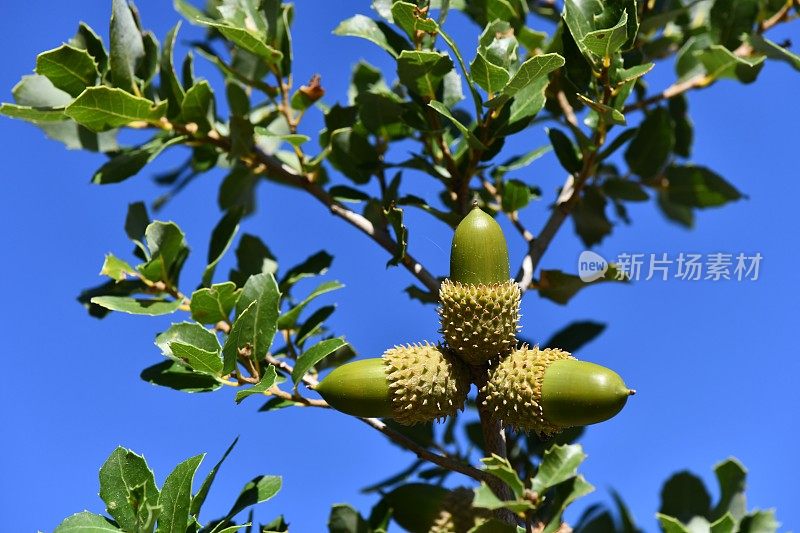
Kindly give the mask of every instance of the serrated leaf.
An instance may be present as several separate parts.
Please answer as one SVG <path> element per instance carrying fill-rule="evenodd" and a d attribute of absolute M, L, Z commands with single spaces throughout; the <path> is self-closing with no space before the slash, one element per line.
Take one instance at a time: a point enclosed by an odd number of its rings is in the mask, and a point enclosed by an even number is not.
<path fill-rule="evenodd" d="M 710 525 L 710 533 L 735 533 L 737 524 L 736 522 L 730 513 L 727 513 L 721 517 Z"/>
<path fill-rule="evenodd" d="M 103 265 L 100 272 L 100 275 L 105 275 L 117 281 L 121 281 L 125 279 L 129 276 L 136 276 L 137 273 L 135 269 L 126 262 L 109 253 L 105 257 Z"/>
<path fill-rule="evenodd" d="M 345 285 L 335 280 L 322 283 L 309 294 L 305 299 L 288 311 L 279 317 L 278 324 L 278 329 L 290 329 L 295 327 L 298 319 L 304 308 L 316 298 L 322 295 L 344 287 Z"/>
<path fill-rule="evenodd" d="M 628 37 L 627 32 L 628 14 L 624 9 L 618 23 L 609 28 L 596 30 L 586 33 L 580 41 L 584 48 L 602 60 L 608 65 L 613 55 L 624 45 Z"/>
<path fill-rule="evenodd" d="M 207 132 L 212 128 L 215 112 L 215 104 L 213 91 L 207 81 L 204 80 L 196 84 L 186 91 L 181 107 L 180 120 L 184 122 L 197 124 L 199 132 Z"/>
<path fill-rule="evenodd" d="M 494 64 L 487 59 L 482 52 L 478 52 L 476 56 L 471 63 L 469 72 L 472 80 L 485 90 L 488 94 L 492 95 L 501 91 L 506 85 L 510 79 L 510 73 L 505 67 Z"/>
<path fill-rule="evenodd" d="M 492 510 L 503 509 L 507 509 L 516 513 L 524 513 L 534 508 L 532 503 L 526 500 L 503 500 L 499 499 L 485 482 L 481 482 L 480 486 L 474 489 L 474 498 L 472 503 L 473 507 Z"/>
<path fill-rule="evenodd" d="M 129 314 L 155 316 L 169 314 L 174 312 L 180 307 L 181 303 L 178 299 L 171 301 L 163 299 L 136 298 L 124 296 L 98 296 L 91 298 L 90 302 L 113 311 L 123 312 Z"/>
<path fill-rule="evenodd" d="M 108 458 L 102 466 L 99 473 L 100 487 L 99 495 L 106 505 L 107 511 L 124 531 L 139 531 L 140 527 L 149 522 L 150 514 L 158 506 L 159 492 L 156 486 L 153 474 L 143 457 L 125 448 L 118 447 Z M 134 496 L 144 497 L 139 500 Z"/>
<path fill-rule="evenodd" d="M 178 342 L 174 342 L 170 344 L 170 350 L 173 356 L 183 361 L 194 370 L 201 373 L 213 376 L 220 376 L 222 368 L 222 361 L 220 357 L 219 350 L 215 351 L 205 350 L 195 346 Z"/>
<path fill-rule="evenodd" d="M 491 455 L 493 456 L 481 459 L 483 465 L 483 470 L 502 480 L 512 491 L 515 497 L 519 499 L 522 498 L 525 488 L 523 481 L 520 480 L 516 472 L 507 459 L 496 455 Z"/>
<path fill-rule="evenodd" d="M 195 518 L 199 518 L 199 513 L 211 487 L 222 464 L 231 452 L 237 443 L 239 438 L 238 435 L 226 450 L 220 460 L 215 465 L 207 475 L 197 492 L 192 498 L 189 514 Z"/>
<path fill-rule="evenodd" d="M 712 518 L 722 517 L 725 513 L 729 513 L 737 520 L 741 520 L 746 511 L 744 490 L 745 490 L 746 471 L 742 464 L 734 458 L 730 458 L 714 466 L 715 474 L 717 478 L 720 490 L 720 498 L 712 513 Z"/>
<path fill-rule="evenodd" d="M 324 358 L 348 344 L 340 337 L 324 340 L 311 347 L 298 357 L 292 373 L 292 380 L 296 387 L 306 373 Z"/>
<path fill-rule="evenodd" d="M 416 32 L 436 33 L 439 29 L 438 25 L 434 19 L 428 18 L 427 14 L 420 11 L 417 5 L 409 2 L 395 0 L 391 7 L 391 12 L 394 23 L 405 31 L 411 39 L 416 39 Z"/>
<path fill-rule="evenodd" d="M 658 513 L 656 516 L 661 526 L 664 533 L 691 533 L 680 521 L 675 518 L 665 515 Z"/>
<path fill-rule="evenodd" d="M 97 81 L 99 74 L 95 61 L 87 51 L 65 44 L 58 48 L 41 53 L 37 56 L 36 67 L 37 74 L 45 76 L 58 88 L 75 97 L 76 97 L 88 87 L 94 86 Z"/>
<path fill-rule="evenodd" d="M 527 206 L 535 195 L 530 186 L 519 180 L 512 180 L 504 181 L 501 190 L 501 206 L 503 211 L 507 213 L 512 213 L 521 209 Z"/>
<path fill-rule="evenodd" d="M 184 234 L 178 225 L 173 222 L 155 221 L 148 225 L 144 235 L 150 258 L 146 263 L 136 267 L 142 275 L 152 281 L 161 281 L 171 284 L 176 283 L 182 267 L 189 253 L 189 249 L 186 243 Z"/>
<path fill-rule="evenodd" d="M 164 116 L 166 109 L 166 101 L 157 105 L 150 100 L 129 94 L 121 89 L 101 86 L 87 88 L 81 95 L 66 107 L 65 114 L 80 124 L 96 132 L 105 131 L 139 121 L 154 123 Z"/>
<path fill-rule="evenodd" d="M 67 518 L 58 525 L 53 533 L 85 533 L 89 532 L 93 533 L 116 532 L 122 531 L 116 527 L 104 517 L 91 513 L 87 511 L 83 511 Z"/>
<path fill-rule="evenodd" d="M 516 95 L 519 91 L 536 83 L 541 79 L 545 77 L 551 72 L 563 66 L 565 62 L 564 58 L 556 53 L 550 53 L 532 57 L 524 62 L 519 68 L 502 91 L 503 96 L 510 97 Z"/>
<path fill-rule="evenodd" d="M 256 394 L 263 394 L 271 389 L 275 385 L 277 378 L 275 367 L 270 365 L 264 370 L 264 374 L 259 382 L 252 387 L 243 390 L 237 391 L 235 399 L 237 404 L 241 403 L 246 397 Z"/>
<path fill-rule="evenodd" d="M 172 345 L 176 343 L 193 346 L 207 352 L 219 352 L 219 342 L 215 334 L 198 323 L 190 322 L 172 323 L 167 330 L 157 335 L 154 342 L 165 356 L 181 362 L 180 357 L 172 351 Z"/>
<path fill-rule="evenodd" d="M 214 324 L 220 321 L 227 320 L 239 296 L 239 292 L 233 282 L 223 282 L 225 283 L 215 284 L 208 288 L 199 289 L 192 294 L 190 308 L 193 319 L 205 324 Z"/>
<path fill-rule="evenodd" d="M 140 375 L 141 379 L 154 385 L 162 386 L 188 393 L 209 392 L 218 389 L 223 385 L 213 377 L 203 374 L 197 373 L 179 363 L 172 360 L 166 360 L 143 370 Z"/>
<path fill-rule="evenodd" d="M 101 75 L 105 74 L 108 68 L 108 54 L 99 35 L 86 23 L 81 22 L 75 35 L 68 43 L 75 47 L 87 51 L 93 58 Z"/>
<path fill-rule="evenodd" d="M 185 533 L 189 524 L 189 516 L 192 494 L 192 483 L 197 469 L 205 456 L 205 454 L 201 454 L 188 459 L 177 465 L 165 480 L 159 499 L 161 510 L 158 522 L 157 533 Z"/>
<path fill-rule="evenodd" d="M 267 44 L 267 37 L 261 32 L 257 30 L 233 25 L 230 21 L 227 22 L 215 21 L 207 19 L 195 19 L 198 23 L 215 29 L 236 46 L 252 54 L 261 59 L 268 65 L 273 65 L 279 63 L 283 58 L 283 53 Z"/>
<path fill-rule="evenodd" d="M 253 360 L 261 359 L 269 349 L 276 331 L 279 311 L 280 292 L 273 274 L 258 274 L 250 277 L 244 287 L 236 305 L 237 317 L 223 348 L 224 364 L 224 373 L 233 372 L 240 349 L 249 348 Z"/>
<path fill-rule="evenodd" d="M 144 41 L 127 0 L 112 0 L 112 12 L 110 32 L 110 48 L 109 65 L 111 78 L 115 86 L 130 93 L 134 91 L 135 77 L 136 68 L 145 56 Z"/>
<path fill-rule="evenodd" d="M 595 102 L 581 94 L 577 94 L 578 99 L 580 100 L 594 111 L 603 119 L 604 123 L 609 124 L 626 125 L 626 118 L 619 110 L 607 105 L 597 102 Z"/>
<path fill-rule="evenodd" d="M 548 489 L 576 475 L 578 466 L 583 462 L 586 456 L 580 445 L 555 445 L 545 451 L 542 461 L 536 474 L 531 480 L 531 490 L 540 494 L 543 494 Z"/>

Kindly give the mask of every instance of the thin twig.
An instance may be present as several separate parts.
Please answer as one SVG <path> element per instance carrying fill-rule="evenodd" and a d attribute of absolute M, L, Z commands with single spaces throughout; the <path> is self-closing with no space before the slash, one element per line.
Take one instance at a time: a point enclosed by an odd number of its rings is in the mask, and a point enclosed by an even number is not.
<path fill-rule="evenodd" d="M 382 433 L 393 442 L 417 455 L 420 459 L 430 462 L 448 470 L 460 473 L 476 480 L 489 482 L 497 478 L 472 466 L 444 455 L 437 454 L 421 446 L 408 437 L 396 431 L 377 418 L 368 418 L 356 417 L 361 421 Z M 266 361 L 289 374 L 293 371 L 293 366 L 271 355 L 267 355 Z M 303 383 L 312 389 L 320 383 L 312 376 L 306 375 L 302 379 Z M 304 403 L 310 406 L 323 406 L 317 401 L 307 399 L 308 403 Z M 329 407 L 327 403 L 323 402 L 325 407 Z"/>

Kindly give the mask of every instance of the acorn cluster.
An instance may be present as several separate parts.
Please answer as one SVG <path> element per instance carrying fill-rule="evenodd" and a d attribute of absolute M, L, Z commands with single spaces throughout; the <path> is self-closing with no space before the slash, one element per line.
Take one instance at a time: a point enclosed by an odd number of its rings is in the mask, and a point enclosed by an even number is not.
<path fill-rule="evenodd" d="M 361 360 L 338 367 L 315 388 L 332 407 L 349 414 L 366 417 L 390 417 L 403 424 L 422 423 L 452 415 L 463 409 L 472 381 L 479 386 L 478 400 L 493 419 L 507 426 L 545 436 L 552 435 L 567 427 L 596 423 L 611 418 L 619 412 L 632 392 L 615 372 L 595 364 L 579 361 L 566 352 L 555 348 L 541 349 L 518 344 L 521 290 L 510 276 L 507 244 L 501 228 L 492 217 L 475 207 L 456 228 L 451 249 L 450 278 L 443 281 L 439 292 L 442 342 L 396 346 L 386 351 L 381 358 Z"/>

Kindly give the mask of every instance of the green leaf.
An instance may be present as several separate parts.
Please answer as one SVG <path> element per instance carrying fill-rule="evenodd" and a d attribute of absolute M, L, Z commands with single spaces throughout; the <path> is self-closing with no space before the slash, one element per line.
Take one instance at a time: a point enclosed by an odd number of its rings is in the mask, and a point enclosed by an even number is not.
<path fill-rule="evenodd" d="M 701 479 L 687 471 L 676 473 L 666 481 L 661 491 L 661 505 L 658 513 L 668 516 L 673 517 L 684 523 L 688 523 L 694 516 L 704 516 L 708 515 L 711 503 L 711 499 Z"/>
<path fill-rule="evenodd" d="M 772 41 L 763 37 L 761 34 L 753 33 L 748 37 L 749 43 L 757 53 L 761 53 L 774 60 L 784 61 L 796 70 L 800 71 L 800 55 L 796 54 Z"/>
<path fill-rule="evenodd" d="M 79 49 L 87 51 L 94 60 L 101 75 L 106 73 L 108 66 L 108 55 L 103 44 L 102 40 L 94 30 L 85 23 L 80 22 L 76 35 L 70 40 L 69 44 Z"/>
<path fill-rule="evenodd" d="M 580 199 L 571 212 L 576 231 L 585 245 L 590 247 L 601 242 L 612 231 L 613 227 L 606 214 L 607 199 L 597 186 L 591 185 L 584 188 Z"/>
<path fill-rule="evenodd" d="M 174 312 L 180 307 L 181 303 L 179 300 L 170 301 L 162 299 L 155 299 L 135 298 L 124 296 L 98 296 L 91 298 L 90 302 L 110 310 L 131 314 L 155 316 L 169 314 Z"/>
<path fill-rule="evenodd" d="M 578 321 L 570 324 L 566 327 L 554 334 L 544 345 L 546 347 L 558 348 L 571 353 L 577 352 L 580 348 L 593 340 L 605 330 L 606 325 L 601 323 L 590 321 Z"/>
<path fill-rule="evenodd" d="M 196 19 L 198 23 L 215 29 L 236 46 L 252 54 L 261 59 L 268 65 L 273 65 L 279 63 L 283 58 L 283 53 L 269 45 L 266 41 L 267 37 L 260 31 L 241 26 L 233 25 L 230 21 L 224 22 L 205 19 Z"/>
<path fill-rule="evenodd" d="M 471 63 L 469 72 L 472 80 L 485 90 L 488 94 L 492 95 L 501 91 L 506 85 L 510 79 L 510 73 L 505 67 L 496 65 L 486 59 L 483 53 L 479 51 Z"/>
<path fill-rule="evenodd" d="M 153 221 L 147 228 L 145 232 L 145 239 L 151 257 L 148 262 L 136 267 L 143 276 L 152 281 L 163 281 L 171 284 L 176 283 L 181 268 L 189 253 L 184 234 L 178 226 L 173 222 Z"/>
<path fill-rule="evenodd" d="M 657 198 L 657 204 L 662 213 L 666 218 L 687 228 L 693 227 L 694 221 L 694 212 L 692 208 L 670 202 L 666 191 L 659 191 Z"/>
<path fill-rule="evenodd" d="M 615 199 L 629 201 L 645 201 L 649 199 L 649 195 L 644 190 L 640 183 L 628 179 L 618 178 L 609 178 L 604 181 L 602 187 L 603 193 L 608 196 Z"/>
<path fill-rule="evenodd" d="M 627 11 L 623 11 L 618 23 L 609 28 L 596 30 L 586 33 L 580 41 L 582 47 L 603 60 L 604 64 L 609 65 L 614 54 L 624 45 L 628 38 L 627 31 L 628 16 Z"/>
<path fill-rule="evenodd" d="M 534 508 L 533 504 L 529 501 L 525 500 L 503 500 L 499 499 L 485 482 L 481 482 L 480 486 L 474 489 L 474 498 L 472 503 L 473 507 L 492 510 L 503 509 L 507 509 L 515 513 L 524 513 Z"/>
<path fill-rule="evenodd" d="M 143 38 L 127 0 L 112 0 L 112 12 L 110 34 L 110 54 L 109 63 L 111 78 L 115 86 L 130 93 L 134 91 L 135 73 L 138 65 L 145 56 L 145 50 Z"/>
<path fill-rule="evenodd" d="M 167 330 L 157 335 L 154 341 L 164 355 L 178 362 L 182 362 L 179 356 L 173 352 L 172 347 L 174 343 L 192 346 L 207 352 L 219 352 L 219 342 L 215 333 L 207 329 L 200 324 L 195 322 L 172 323 Z"/>
<path fill-rule="evenodd" d="M 411 51 L 405 50 L 400 53 L 397 63 L 398 76 L 402 84 L 418 95 L 431 99 L 435 99 L 439 88 L 445 76 L 453 69 L 454 65 L 451 59 L 447 54 L 430 51 Z"/>
<path fill-rule="evenodd" d="M 651 112 L 642 122 L 625 152 L 625 159 L 633 172 L 645 179 L 651 178 L 661 171 L 666 163 L 674 145 L 674 128 L 673 123 L 666 108 L 658 107 Z"/>
<path fill-rule="evenodd" d="M 421 12 L 416 4 L 403 1 L 394 1 L 391 7 L 391 12 L 394 23 L 405 31 L 411 39 L 416 39 L 416 32 L 435 33 L 438 31 L 438 25 L 435 20 L 427 17 L 427 15 Z"/>
<path fill-rule="evenodd" d="M 57 122 L 65 120 L 64 108 L 35 107 L 27 106 L 22 106 L 3 102 L 0 106 L 0 113 L 9 117 L 25 120 L 31 122 Z"/>
<path fill-rule="evenodd" d="M 767 511 L 757 511 L 746 516 L 742 519 L 739 530 L 740 533 L 776 533 L 781 523 L 776 521 L 774 509 Z"/>
<path fill-rule="evenodd" d="M 638 79 L 651 71 L 654 67 L 655 63 L 650 62 L 636 65 L 626 69 L 619 69 L 615 72 L 614 77 L 616 83 L 624 83 Z"/>
<path fill-rule="evenodd" d="M 542 494 L 550 488 L 576 475 L 578 466 L 585 460 L 586 456 L 580 445 L 554 445 L 545 452 L 538 470 L 535 476 L 531 480 L 531 490 L 540 494 Z"/>
<path fill-rule="evenodd" d="M 675 144 L 673 148 L 674 153 L 686 158 L 690 157 L 694 134 L 692 122 L 687 112 L 688 106 L 685 95 L 678 95 L 668 100 L 668 109 L 675 126 Z"/>
<path fill-rule="evenodd" d="M 198 131 L 205 133 L 211 130 L 215 117 L 215 104 L 213 91 L 207 81 L 201 81 L 186 91 L 181 107 L 180 120 L 187 123 L 194 123 L 198 125 Z"/>
<path fill-rule="evenodd" d="M 203 288 L 199 289 L 192 294 L 190 308 L 193 319 L 204 324 L 214 324 L 220 321 L 225 321 L 229 319 L 230 313 L 234 306 L 239 296 L 239 292 L 233 282 L 223 282 L 225 283 L 215 284 L 208 288 Z"/>
<path fill-rule="evenodd" d="M 278 267 L 277 261 L 274 256 L 265 244 L 258 237 L 248 234 L 243 234 L 236 251 L 237 263 L 237 270 L 231 270 L 229 278 L 238 285 L 244 285 L 249 277 L 256 274 L 269 273 L 276 274 Z"/>
<path fill-rule="evenodd" d="M 403 210 L 393 202 L 389 207 L 383 210 L 386 219 L 389 225 L 392 229 L 394 233 L 394 237 L 397 247 L 393 257 L 387 262 L 387 266 L 395 266 L 399 265 L 401 260 L 405 257 L 408 241 L 408 230 L 403 221 Z"/>
<path fill-rule="evenodd" d="M 58 525 L 53 533 L 92 533 L 115 532 L 120 532 L 121 530 L 117 528 L 104 517 L 91 513 L 87 511 L 83 511 L 67 518 Z"/>
<path fill-rule="evenodd" d="M 48 78 L 38 75 L 24 76 L 12 90 L 17 106 L 5 105 L 0 108 L 0 112 L 19 118 L 28 120 L 35 119 L 35 124 L 49 137 L 65 144 L 67 148 L 105 152 L 117 149 L 116 132 L 111 131 L 98 134 L 71 120 L 67 120 L 65 108 L 74 100 L 69 94 L 56 88 Z M 52 123 L 49 119 L 54 118 L 56 110 L 60 110 L 62 114 L 61 120 Z"/>
<path fill-rule="evenodd" d="M 240 512 L 249 507 L 268 500 L 275 496 L 280 491 L 282 484 L 282 478 L 279 476 L 258 476 L 246 484 L 227 516 L 228 520 L 236 515 Z"/>
<path fill-rule="evenodd" d="M 162 386 L 188 393 L 207 392 L 213 391 L 219 389 L 222 385 L 214 377 L 194 372 L 182 364 L 172 360 L 166 360 L 143 370 L 140 375 L 141 379 L 154 385 Z"/>
<path fill-rule="evenodd" d="M 310 136 L 299 134 L 277 134 L 263 127 L 256 127 L 254 130 L 255 134 L 264 137 L 268 137 L 268 138 L 286 142 L 293 146 L 298 147 L 310 140 Z"/>
<path fill-rule="evenodd" d="M 170 147 L 184 142 L 186 138 L 182 136 L 170 138 L 160 136 L 137 148 L 124 150 L 114 154 L 111 159 L 99 168 L 92 177 L 92 183 L 100 185 L 119 183 L 139 173 L 145 166 L 156 158 L 165 150 Z"/>
<path fill-rule="evenodd" d="M 165 480 L 159 500 L 161 510 L 158 522 L 157 533 L 185 533 L 189 524 L 189 516 L 192 494 L 192 484 L 197 469 L 206 454 L 201 454 L 188 459 L 177 465 Z"/>
<path fill-rule="evenodd" d="M 519 478 L 516 472 L 507 459 L 496 455 L 491 455 L 493 456 L 481 459 L 483 465 L 483 470 L 497 477 L 505 483 L 510 488 L 517 499 L 522 498 L 525 490 L 524 484 Z"/>
<path fill-rule="evenodd" d="M 673 165 L 667 168 L 665 175 L 668 182 L 666 192 L 668 200 L 672 203 L 689 207 L 697 207 L 702 208 L 719 206 L 743 198 L 742 194 L 724 179 L 706 167 L 690 165 Z"/>
<path fill-rule="evenodd" d="M 734 533 L 736 530 L 737 523 L 729 513 L 726 514 L 711 524 L 710 525 L 710 533 Z"/>
<path fill-rule="evenodd" d="M 155 512 L 158 505 L 159 493 L 155 483 L 154 476 L 143 457 L 125 448 L 118 447 L 108 458 L 102 466 L 99 473 L 100 487 L 99 495 L 106 505 L 107 511 L 124 531 L 139 531 L 145 524 L 150 523 L 150 515 Z"/>
<path fill-rule="evenodd" d="M 306 259 L 301 263 L 291 268 L 286 272 L 281 280 L 280 285 L 282 291 L 286 291 L 296 283 L 302 279 L 321 275 L 325 274 L 332 264 L 333 256 L 324 251 L 319 251 Z"/>
<path fill-rule="evenodd" d="M 680 521 L 675 518 L 665 515 L 658 513 L 656 516 L 661 526 L 664 533 L 691 533 Z"/>
<path fill-rule="evenodd" d="M 567 480 L 555 486 L 553 495 L 551 496 L 550 507 L 552 517 L 543 531 L 543 533 L 554 533 L 560 529 L 562 525 L 563 519 L 562 515 L 567 506 L 579 498 L 588 494 L 594 491 L 594 486 L 589 483 L 580 475 Z"/>
<path fill-rule="evenodd" d="M 178 342 L 174 342 L 170 344 L 170 350 L 174 356 L 183 361 L 190 367 L 197 372 L 214 376 L 220 376 L 222 368 L 222 361 L 220 357 L 219 350 L 215 351 L 208 351 L 195 346 Z"/>
<path fill-rule="evenodd" d="M 752 33 L 759 10 L 759 0 L 715 0 L 709 12 L 709 22 L 720 43 L 730 50 L 736 49 L 742 43 L 742 35 Z"/>
<path fill-rule="evenodd" d="M 517 71 L 502 91 L 503 95 L 509 97 L 513 96 L 523 89 L 535 84 L 550 73 L 564 65 L 565 61 L 563 57 L 556 53 L 552 53 L 534 56 L 522 63 Z"/>
<path fill-rule="evenodd" d="M 313 346 L 298 357 L 292 373 L 292 380 L 296 387 L 306 373 L 324 358 L 341 348 L 347 344 L 342 337 L 324 340 Z"/>
<path fill-rule="evenodd" d="M 536 195 L 530 186 L 519 180 L 511 180 L 503 182 L 501 191 L 501 206 L 503 211 L 507 213 L 512 213 L 526 207 Z"/>
<path fill-rule="evenodd" d="M 703 64 L 708 79 L 728 78 L 738 80 L 744 83 L 754 82 L 763 65 L 766 56 L 748 57 L 740 57 L 721 45 L 713 45 L 707 49 L 694 52 L 694 57 Z"/>
<path fill-rule="evenodd" d="M 298 330 L 295 339 L 295 343 L 300 346 L 301 346 L 310 338 L 322 332 L 322 324 L 332 315 L 336 308 L 336 305 L 330 305 L 319 308 L 309 316 Z"/>
<path fill-rule="evenodd" d="M 617 272 L 613 265 L 609 265 L 609 270 L 603 278 L 588 283 L 583 281 L 577 276 L 557 270 L 542 270 L 537 288 L 541 297 L 548 299 L 556 303 L 564 305 L 582 289 L 598 283 L 610 281 L 623 281 L 616 279 Z"/>
<path fill-rule="evenodd" d="M 729 458 L 714 467 L 720 490 L 720 498 L 712 513 L 711 518 L 721 517 L 726 513 L 730 513 L 733 518 L 740 521 L 746 513 L 745 488 L 746 470 L 740 462 L 734 458 Z"/>
<path fill-rule="evenodd" d="M 137 271 L 126 262 L 109 253 L 110 254 L 106 254 L 104 262 L 99 275 L 105 275 L 116 281 L 120 281 L 124 280 L 129 276 L 136 276 Z"/>
<path fill-rule="evenodd" d="M 238 231 L 243 212 L 241 208 L 235 208 L 225 213 L 225 214 L 212 231 L 207 258 L 207 265 L 204 271 L 202 281 L 202 285 L 207 286 L 211 284 L 216 267 L 232 244 L 234 238 Z"/>
<path fill-rule="evenodd" d="M 275 385 L 277 378 L 275 367 L 270 365 L 265 369 L 264 374 L 259 383 L 249 388 L 243 390 L 237 391 L 235 399 L 237 405 L 247 397 L 256 394 L 263 394 L 270 390 Z"/>
<path fill-rule="evenodd" d="M 173 58 L 174 48 L 181 23 L 179 22 L 170 30 L 165 39 L 160 59 L 160 79 L 159 94 L 162 99 L 168 101 L 168 110 L 167 115 L 171 118 L 176 117 L 180 114 L 185 93 L 174 67 Z"/>
<path fill-rule="evenodd" d="M 154 123 L 164 116 L 166 109 L 166 101 L 157 105 L 150 100 L 129 94 L 121 89 L 101 86 L 87 88 L 79 97 L 66 107 L 65 114 L 80 124 L 96 132 L 105 131 L 139 121 Z"/>
<path fill-rule="evenodd" d="M 215 465 L 207 475 L 196 494 L 193 496 L 189 512 L 192 517 L 199 518 L 199 513 L 211 487 L 222 464 L 231 452 L 237 443 L 239 437 L 236 437 L 229 447 L 228 447 L 219 461 Z"/>
<path fill-rule="evenodd" d="M 298 319 L 304 308 L 316 298 L 322 295 L 344 287 L 345 285 L 336 280 L 324 282 L 321 284 L 308 295 L 305 299 L 285 313 L 280 316 L 278 320 L 278 329 L 291 329 L 295 328 Z"/>
<path fill-rule="evenodd" d="M 492 172 L 494 177 L 499 178 L 505 175 L 506 173 L 524 168 L 528 166 L 552 149 L 552 145 L 544 145 L 525 154 L 509 159 L 501 165 L 498 165 Z"/>
<path fill-rule="evenodd" d="M 580 158 L 573 143 L 564 132 L 556 128 L 549 128 L 547 132 L 555 153 L 562 167 L 570 173 L 573 174 L 580 172 L 582 165 Z"/>
<path fill-rule="evenodd" d="M 58 48 L 37 55 L 36 68 L 36 73 L 45 76 L 52 82 L 54 86 L 76 97 L 88 87 L 94 86 L 97 81 L 99 74 L 95 61 L 87 51 L 65 44 Z"/>
<path fill-rule="evenodd" d="M 450 111 L 443 103 L 433 100 L 428 103 L 428 106 L 432 108 L 440 114 L 445 117 L 460 131 L 467 141 L 470 147 L 477 150 L 487 150 L 486 146 L 477 138 L 471 130 L 452 115 Z"/>
<path fill-rule="evenodd" d="M 626 125 L 626 118 L 619 110 L 612 107 L 592 100 L 580 94 L 577 94 L 577 98 L 598 114 L 603 120 L 604 124 L 609 124 Z"/>
<path fill-rule="evenodd" d="M 355 509 L 348 505 L 344 504 L 337 504 L 332 507 L 328 522 L 328 529 L 329 533 L 370 533 L 373 531 L 369 524 Z"/>
<path fill-rule="evenodd" d="M 235 367 L 240 349 L 249 348 L 252 360 L 258 360 L 264 357 L 269 349 L 276 331 L 279 312 L 280 293 L 273 274 L 258 274 L 250 277 L 243 288 L 236 306 L 238 316 L 223 347 L 224 365 L 223 373 L 231 373 Z"/>
<path fill-rule="evenodd" d="M 375 21 L 363 15 L 359 14 L 343 21 L 333 31 L 333 35 L 359 37 L 368 40 L 378 45 L 394 57 L 397 58 L 401 50 L 411 47 L 405 40 L 384 24 Z"/>

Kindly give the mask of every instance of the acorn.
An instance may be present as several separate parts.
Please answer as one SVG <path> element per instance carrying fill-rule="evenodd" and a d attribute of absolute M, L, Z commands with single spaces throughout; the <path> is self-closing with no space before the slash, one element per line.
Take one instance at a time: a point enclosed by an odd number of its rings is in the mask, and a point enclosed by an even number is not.
<path fill-rule="evenodd" d="M 621 377 L 610 369 L 589 362 L 579 361 L 563 350 L 531 348 L 523 345 L 489 369 L 488 381 L 482 389 L 483 402 L 493 419 L 515 429 L 534 432 L 543 437 L 551 436 L 568 427 L 588 425 L 608 420 L 617 414 L 625 405 L 629 396 L 636 393 L 625 385 Z"/>
<path fill-rule="evenodd" d="M 464 487 L 448 490 L 440 486 L 421 483 L 409 483 L 396 488 L 385 495 L 376 507 L 381 515 L 390 510 L 392 518 L 400 527 L 411 533 L 466 533 L 488 517 L 488 513 L 472 507 L 474 491 Z"/>
<path fill-rule="evenodd" d="M 448 346 L 464 361 L 472 365 L 480 365 L 496 357 L 510 352 L 515 347 L 518 328 L 521 293 L 519 287 L 510 277 L 507 243 L 500 227 L 494 219 L 476 205 L 456 228 L 451 249 L 450 279 L 444 281 L 440 287 L 440 305 L 441 331 Z"/>
<path fill-rule="evenodd" d="M 386 351 L 381 358 L 366 359 L 345 364 L 332 371 L 315 389 L 333 408 L 345 413 L 362 417 L 388 417 L 406 425 L 437 420 L 462 410 L 470 387 L 469 370 L 452 354 L 438 346 L 426 343 L 395 347 Z"/>

